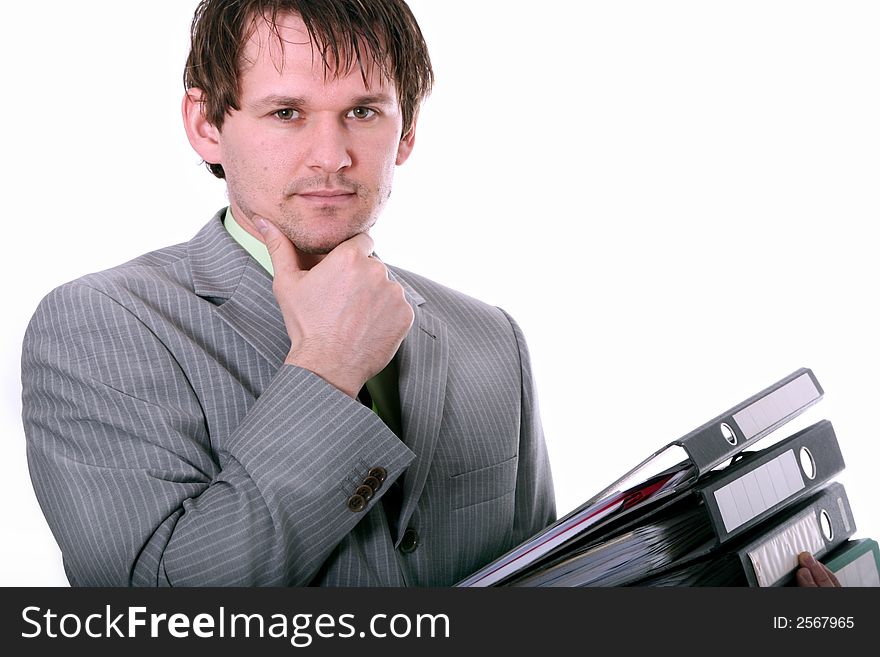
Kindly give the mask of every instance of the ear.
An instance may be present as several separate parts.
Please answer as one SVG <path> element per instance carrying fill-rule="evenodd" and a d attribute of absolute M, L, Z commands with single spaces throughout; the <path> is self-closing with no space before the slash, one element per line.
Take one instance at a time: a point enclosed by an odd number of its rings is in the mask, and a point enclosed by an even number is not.
<path fill-rule="evenodd" d="M 204 109 L 204 95 L 201 89 L 194 88 L 186 90 L 182 103 L 182 115 L 187 136 L 191 145 L 204 161 L 210 164 L 221 163 L 220 132 L 215 126 L 208 121 Z"/>
<path fill-rule="evenodd" d="M 413 149 L 415 142 L 415 135 L 416 131 L 417 117 L 414 117 L 411 129 L 402 138 L 398 146 L 397 152 L 396 163 L 398 166 L 403 164 L 409 157 Z"/>

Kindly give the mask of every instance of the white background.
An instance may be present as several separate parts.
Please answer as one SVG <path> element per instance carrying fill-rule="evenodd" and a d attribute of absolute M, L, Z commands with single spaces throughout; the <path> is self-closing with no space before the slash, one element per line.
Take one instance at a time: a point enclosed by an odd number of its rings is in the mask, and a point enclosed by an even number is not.
<path fill-rule="evenodd" d="M 414 156 L 398 172 L 394 196 L 374 235 L 384 261 L 408 268 L 510 311 L 528 337 L 562 515 L 654 451 L 803 365 L 814 369 L 826 398 L 782 431 L 783 436 L 825 417 L 833 422 L 847 465 L 839 479 L 847 488 L 860 535 L 880 539 L 873 485 L 880 461 L 876 409 L 880 398 L 875 224 L 880 210 L 880 84 L 880 8 L 875 2 L 746 1 L 586 2 L 450 1 L 412 0 L 435 60 L 437 87 L 422 114 Z M 5 302 L 2 325 L 3 539 L 0 543 L 0 585 L 66 585 L 58 551 L 29 485 L 20 417 L 20 344 L 26 324 L 43 294 L 64 281 L 191 237 L 226 202 L 223 185 L 204 170 L 186 140 L 179 116 L 182 72 L 194 0 L 69 3 L 55 0 L 32 7 L 16 2 L 4 11 L 0 53 L 4 68 L 0 112 Z"/>

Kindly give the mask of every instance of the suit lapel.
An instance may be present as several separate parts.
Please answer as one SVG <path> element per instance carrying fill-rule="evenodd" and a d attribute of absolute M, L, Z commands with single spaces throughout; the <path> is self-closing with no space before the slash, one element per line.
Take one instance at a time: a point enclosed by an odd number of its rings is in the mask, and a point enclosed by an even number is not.
<path fill-rule="evenodd" d="M 224 208 L 188 244 L 195 294 L 219 303 L 216 309 L 217 316 L 235 331 L 273 365 L 280 366 L 289 352 L 290 343 L 280 310 L 272 292 L 272 280 L 262 267 L 230 236 L 223 225 Z"/>
<path fill-rule="evenodd" d="M 403 477 L 403 494 L 401 512 L 397 523 L 396 542 L 400 543 L 403 533 L 418 503 L 430 469 L 442 419 L 445 396 L 449 353 L 446 325 L 421 305 L 425 300 L 396 274 L 394 278 L 403 285 L 407 297 L 413 305 L 415 318 L 409 334 L 402 344 L 399 354 L 401 416 L 404 440 L 416 456 Z"/>

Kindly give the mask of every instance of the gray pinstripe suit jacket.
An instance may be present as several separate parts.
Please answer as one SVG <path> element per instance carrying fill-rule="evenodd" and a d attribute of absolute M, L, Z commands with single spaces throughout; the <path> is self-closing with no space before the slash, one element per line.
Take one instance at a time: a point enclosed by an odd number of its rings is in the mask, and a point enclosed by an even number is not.
<path fill-rule="evenodd" d="M 41 302 L 26 332 L 22 358 L 23 414 L 29 465 L 35 492 L 61 550 L 69 580 L 73 585 L 212 585 L 449 586 L 550 523 L 556 515 L 551 477 L 533 390 L 526 345 L 518 327 L 504 312 L 410 273 L 391 268 L 415 311 L 414 325 L 398 353 L 403 439 L 399 439 L 368 409 L 306 370 L 282 364 L 291 346 L 266 272 L 226 233 L 220 212 L 189 242 L 150 253 L 118 267 L 84 277 L 55 289 Z M 360 513 L 349 510 L 347 500 L 375 465 L 387 469 L 388 480 Z M 386 514 L 379 500 L 398 477 L 403 491 L 398 514 Z M 397 549 L 405 528 L 418 531 L 421 544 L 410 554 Z"/>

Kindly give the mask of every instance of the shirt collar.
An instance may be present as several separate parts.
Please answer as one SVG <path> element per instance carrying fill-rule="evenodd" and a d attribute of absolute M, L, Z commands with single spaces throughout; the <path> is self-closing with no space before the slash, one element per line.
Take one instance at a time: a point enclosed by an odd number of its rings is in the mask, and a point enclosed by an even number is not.
<path fill-rule="evenodd" d="M 234 216 L 230 205 L 227 209 L 224 221 L 224 226 L 232 238 L 246 251 L 272 276 L 274 276 L 274 270 L 269 252 L 265 244 L 242 228 Z"/>

